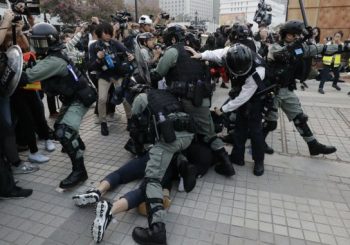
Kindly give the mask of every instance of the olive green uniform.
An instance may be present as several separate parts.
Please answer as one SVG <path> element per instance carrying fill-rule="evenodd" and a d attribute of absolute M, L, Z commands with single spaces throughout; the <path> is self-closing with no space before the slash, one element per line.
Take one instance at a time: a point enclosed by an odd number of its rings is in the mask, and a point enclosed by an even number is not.
<path fill-rule="evenodd" d="M 145 189 L 146 199 L 155 200 L 163 200 L 163 196 L 162 187 L 160 182 L 164 175 L 174 154 L 174 153 L 182 151 L 189 147 L 193 138 L 193 134 L 186 131 L 180 131 L 182 132 L 175 131 L 176 136 L 176 140 L 171 143 L 166 143 L 160 136 L 160 141 L 156 142 L 149 152 L 150 159 L 147 163 L 145 171 L 146 186 Z M 151 210 L 157 210 L 150 214 L 150 224 L 158 222 L 164 222 L 165 211 L 164 211 L 162 202 L 150 202 L 150 206 Z M 137 115 L 142 113 L 146 108 L 148 104 L 147 95 L 145 94 L 139 94 L 135 99 L 132 106 L 132 115 Z"/>

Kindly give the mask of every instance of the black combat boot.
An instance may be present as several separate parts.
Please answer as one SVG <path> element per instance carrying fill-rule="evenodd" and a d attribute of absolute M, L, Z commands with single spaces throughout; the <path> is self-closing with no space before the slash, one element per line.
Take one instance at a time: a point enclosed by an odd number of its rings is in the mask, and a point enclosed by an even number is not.
<path fill-rule="evenodd" d="M 271 147 L 265 142 L 265 147 L 264 151 L 266 154 L 270 154 L 270 155 L 274 153 L 274 149 Z"/>
<path fill-rule="evenodd" d="M 195 165 L 190 163 L 187 161 L 184 160 L 180 162 L 179 169 L 180 176 L 183 178 L 184 186 L 185 191 L 188 192 L 192 191 L 196 184 L 197 173 L 197 169 Z"/>
<path fill-rule="evenodd" d="M 84 162 L 84 158 L 82 157 L 78 159 L 77 159 L 72 162 L 73 167 L 72 168 L 73 171 L 71 172 L 67 178 L 61 181 L 59 187 L 63 189 L 71 188 L 75 186 L 81 182 L 83 182 L 88 179 L 88 176 L 85 167 Z"/>
<path fill-rule="evenodd" d="M 263 175 L 264 171 L 264 162 L 262 161 L 257 161 L 256 163 L 255 161 L 254 169 L 253 171 L 254 175 L 259 176 Z"/>
<path fill-rule="evenodd" d="M 165 245 L 167 244 L 166 237 L 166 233 L 165 224 L 161 222 L 159 222 L 151 224 L 150 228 L 146 228 L 138 227 L 134 228 L 133 233 L 132 231 L 132 236 L 135 242 L 142 245 Z"/>
<path fill-rule="evenodd" d="M 225 149 L 226 148 L 221 148 L 221 149 L 214 152 L 220 162 L 220 163 L 215 166 L 215 170 L 218 174 L 223 175 L 229 177 L 235 175 L 235 171 L 229 158 L 229 156 Z"/>
<path fill-rule="evenodd" d="M 137 153 L 134 142 L 132 138 L 129 138 L 129 139 L 125 145 L 124 144 L 124 149 L 131 153 L 135 155 L 137 155 Z"/>
<path fill-rule="evenodd" d="M 320 143 L 316 140 L 316 139 L 312 141 L 307 143 L 309 148 L 310 155 L 326 154 L 330 154 L 336 152 L 337 149 L 333 146 L 327 146 Z"/>

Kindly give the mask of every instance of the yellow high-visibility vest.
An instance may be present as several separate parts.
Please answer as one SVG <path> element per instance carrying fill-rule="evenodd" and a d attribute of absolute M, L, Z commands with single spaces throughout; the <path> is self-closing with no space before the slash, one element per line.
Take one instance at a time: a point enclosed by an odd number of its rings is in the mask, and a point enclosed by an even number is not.
<path fill-rule="evenodd" d="M 333 67 L 339 67 L 341 63 L 341 54 L 336 54 L 332 56 L 326 56 L 326 55 L 322 57 L 323 64 L 330 66 L 333 65 Z"/>

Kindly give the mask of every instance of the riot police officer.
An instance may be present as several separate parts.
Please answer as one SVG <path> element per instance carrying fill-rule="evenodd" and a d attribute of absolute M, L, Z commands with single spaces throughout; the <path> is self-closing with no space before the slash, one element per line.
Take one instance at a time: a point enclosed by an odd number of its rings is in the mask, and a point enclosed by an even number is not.
<path fill-rule="evenodd" d="M 178 99 L 166 90 L 160 90 L 152 89 L 146 94 L 144 93 L 137 96 L 133 102 L 132 111 L 132 120 L 130 130 L 130 136 L 137 142 L 142 144 L 147 143 L 152 143 L 147 140 L 155 140 L 154 145 L 149 152 L 150 159 L 147 163 L 145 171 L 145 179 L 141 187 L 145 196 L 147 211 L 149 228 L 136 227 L 133 231 L 132 236 L 135 241 L 140 244 L 166 244 L 166 233 L 164 219 L 165 212 L 163 206 L 163 195 L 161 181 L 172 158 L 174 153 L 184 150 L 190 145 L 193 138 L 193 129 L 189 115 L 183 112 L 183 108 Z"/>
<path fill-rule="evenodd" d="M 221 139 L 217 138 L 212 118 L 209 110 L 210 104 L 210 98 L 212 94 L 212 88 L 210 78 L 209 70 L 205 63 L 191 58 L 190 53 L 186 51 L 184 45 L 185 33 L 181 26 L 177 25 L 165 29 L 163 35 L 165 43 L 168 47 L 157 67 L 151 74 L 151 81 L 158 81 L 164 76 L 169 90 L 174 94 L 180 98 L 185 112 L 191 115 L 195 121 L 197 134 L 204 138 L 204 142 L 208 143 L 216 156 L 221 163 L 215 166 L 215 171 L 220 174 L 226 176 L 231 176 L 235 174 L 234 169 L 230 161 Z"/>
<path fill-rule="evenodd" d="M 230 157 L 232 162 L 243 167 L 244 163 L 245 144 L 249 133 L 252 144 L 252 153 L 255 164 L 253 173 L 257 176 L 261 176 L 264 172 L 264 148 L 261 147 L 264 142 L 262 131 L 262 118 L 263 102 L 258 93 L 265 89 L 264 77 L 265 79 L 265 65 L 263 59 L 248 47 L 240 43 L 236 43 L 230 47 L 210 51 L 206 51 L 202 53 L 197 53 L 192 49 L 185 47 L 193 54 L 192 58 L 201 59 L 217 62 L 223 61 L 228 69 L 233 79 L 233 87 L 230 93 L 232 99 L 219 109 L 215 108 L 217 115 L 237 110 L 237 114 L 235 124 L 236 126 L 233 135 L 231 135 L 234 146 Z"/>
<path fill-rule="evenodd" d="M 83 152 L 84 146 L 79 134 L 80 124 L 90 105 L 96 101 L 97 94 L 84 75 L 79 72 L 65 55 L 61 52 L 64 46 L 59 40 L 59 34 L 55 27 L 50 24 L 44 23 L 40 23 L 33 26 L 30 38 L 30 41 L 38 56 L 45 57 L 33 67 L 26 69 L 23 75 L 29 83 L 40 80 L 42 88 L 47 94 L 58 95 L 62 101 L 63 105 L 54 126 L 55 130 L 54 133 L 56 138 L 60 143 L 70 158 L 72 163 L 72 171 L 67 178 L 61 181 L 59 187 L 63 189 L 71 188 L 88 178 L 84 163 Z"/>
<path fill-rule="evenodd" d="M 268 76 L 270 80 L 278 85 L 276 96 L 274 100 L 274 106 L 276 110 L 271 110 L 264 123 L 263 127 L 265 139 L 269 132 L 276 129 L 278 116 L 277 107 L 281 108 L 287 116 L 289 120 L 293 122 L 295 126 L 307 144 L 309 149 L 310 155 L 327 154 L 335 153 L 336 149 L 334 146 L 327 146 L 318 142 L 312 132 L 307 123 L 308 117 L 303 111 L 299 100 L 294 91 L 296 87 L 295 80 L 299 75 L 300 66 L 305 58 L 314 56 L 318 54 L 332 54 L 343 51 L 344 47 L 340 45 L 328 45 L 314 44 L 308 45 L 301 40 L 301 36 L 305 31 L 304 23 L 296 20 L 292 20 L 285 23 L 280 30 L 281 41 L 271 45 L 268 54 L 268 64 L 270 68 Z M 273 149 L 266 144 L 266 153 L 273 153 Z"/>

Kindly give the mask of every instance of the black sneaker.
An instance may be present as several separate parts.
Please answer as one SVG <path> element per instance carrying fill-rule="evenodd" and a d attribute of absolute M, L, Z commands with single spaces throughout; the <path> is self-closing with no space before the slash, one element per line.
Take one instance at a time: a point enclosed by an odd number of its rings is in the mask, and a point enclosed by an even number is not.
<path fill-rule="evenodd" d="M 318 91 L 320 94 L 325 94 L 324 90 L 321 88 L 319 88 Z"/>
<path fill-rule="evenodd" d="M 102 241 L 104 234 L 105 231 L 112 219 L 111 211 L 112 205 L 106 201 L 101 201 L 97 203 L 96 212 L 96 217 L 92 225 L 92 232 L 93 240 L 98 243 Z"/>
<path fill-rule="evenodd" d="M 16 186 L 15 186 L 13 190 L 9 193 L 5 194 L 0 194 L 0 199 L 4 199 L 19 198 L 24 198 L 28 197 L 32 194 L 33 190 L 31 189 L 24 189 L 20 187 Z"/>
<path fill-rule="evenodd" d="M 108 127 L 106 122 L 102 122 L 101 125 L 101 134 L 104 136 L 108 136 L 109 134 L 109 132 Z"/>
<path fill-rule="evenodd" d="M 80 206 L 85 206 L 91 204 L 97 203 L 100 200 L 101 194 L 99 190 L 91 189 L 93 190 L 88 190 L 86 193 L 78 195 L 73 196 L 72 198 L 75 204 L 75 205 Z"/>

